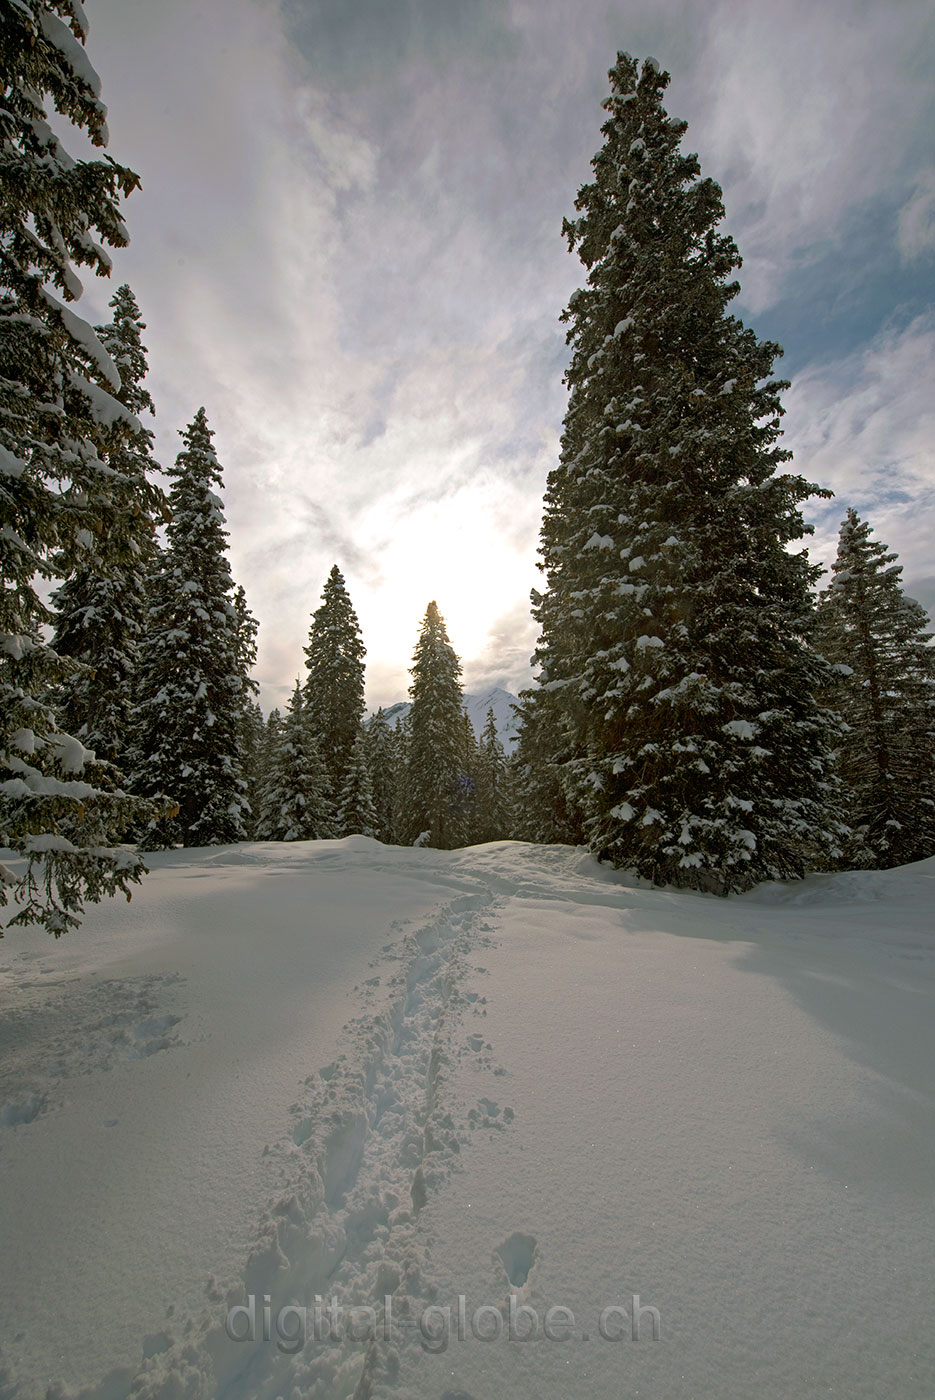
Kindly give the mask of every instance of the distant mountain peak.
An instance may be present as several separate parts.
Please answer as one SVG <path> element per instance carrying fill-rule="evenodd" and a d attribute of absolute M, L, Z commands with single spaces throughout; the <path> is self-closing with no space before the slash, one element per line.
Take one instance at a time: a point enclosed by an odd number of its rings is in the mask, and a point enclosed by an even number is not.
<path fill-rule="evenodd" d="M 466 693 L 463 698 L 463 706 L 471 721 L 475 734 L 479 738 L 486 724 L 488 711 L 493 708 L 498 737 L 507 753 L 511 753 L 516 747 L 518 735 L 518 726 L 513 707 L 518 702 L 516 696 L 501 687 L 496 686 L 478 693 Z M 411 706 L 409 701 L 402 701 L 383 707 L 384 717 L 391 728 L 395 728 L 398 720 L 408 714 Z"/>

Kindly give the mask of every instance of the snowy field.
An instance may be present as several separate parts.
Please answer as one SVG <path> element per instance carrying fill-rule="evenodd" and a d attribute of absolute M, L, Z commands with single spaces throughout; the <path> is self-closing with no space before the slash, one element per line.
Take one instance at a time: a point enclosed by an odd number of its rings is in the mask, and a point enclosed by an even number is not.
<path fill-rule="evenodd" d="M 934 1063 L 935 860 L 891 872 L 822 877 L 725 901 L 651 889 L 602 869 L 580 851 L 505 843 L 449 853 L 388 847 L 352 837 L 334 842 L 229 847 L 161 854 L 134 900 L 91 909 L 82 927 L 57 944 L 35 931 L 12 930 L 0 945 L 0 1391 L 3 1400 L 225 1397 L 606 1400 L 807 1400 L 827 1396 L 930 1400 L 935 1393 Z"/>

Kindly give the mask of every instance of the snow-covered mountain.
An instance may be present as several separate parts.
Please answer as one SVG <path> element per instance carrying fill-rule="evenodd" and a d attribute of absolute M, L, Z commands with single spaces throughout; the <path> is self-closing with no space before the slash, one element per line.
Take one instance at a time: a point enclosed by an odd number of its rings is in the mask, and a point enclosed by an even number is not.
<path fill-rule="evenodd" d="M 495 687 L 480 694 L 464 694 L 464 708 L 471 720 L 475 735 L 479 738 L 485 726 L 489 709 L 493 708 L 498 736 L 508 755 L 515 749 L 518 738 L 518 723 L 513 707 L 518 702 L 516 696 L 500 687 Z M 408 713 L 411 707 L 410 702 L 406 701 L 384 708 L 384 715 L 393 729 L 399 720 Z"/>

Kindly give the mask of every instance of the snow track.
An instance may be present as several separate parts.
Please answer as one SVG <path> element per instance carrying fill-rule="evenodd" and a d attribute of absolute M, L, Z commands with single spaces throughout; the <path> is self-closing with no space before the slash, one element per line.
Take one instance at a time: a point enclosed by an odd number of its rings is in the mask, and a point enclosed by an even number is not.
<path fill-rule="evenodd" d="M 496 1073 L 480 1036 L 464 1036 L 464 1018 L 486 1015 L 481 996 L 464 985 L 475 971 L 470 953 L 491 942 L 489 916 L 499 901 L 488 889 L 453 897 L 431 920 L 418 927 L 399 926 L 402 938 L 385 946 L 378 971 L 359 988 L 363 1011 L 346 1026 L 340 1055 L 306 1079 L 307 1096 L 294 1105 L 291 1132 L 273 1148 L 281 1184 L 263 1215 L 241 1286 L 224 1292 L 211 1281 L 209 1306 L 198 1323 L 188 1320 L 178 1341 L 163 1334 L 135 1376 L 112 1373 L 86 1400 L 208 1400 L 258 1400 L 296 1393 L 322 1400 L 367 1400 L 393 1388 L 403 1352 L 421 1352 L 417 1321 L 434 1294 L 424 1274 L 431 1244 L 420 1224 L 420 1212 L 458 1164 L 460 1151 L 482 1114 L 460 1111 L 446 1093 L 449 1072 L 459 1055 L 473 1053 L 483 1074 Z M 222 1325 L 228 1308 L 249 1309 L 234 1315 L 231 1325 L 240 1340 L 232 1340 Z"/>
<path fill-rule="evenodd" d="M 933 861 L 893 872 L 858 872 L 761 889 L 729 901 L 652 888 L 570 849 L 502 843 L 455 852 L 383 847 L 365 838 L 166 853 L 128 911 L 114 901 L 90 912 L 79 936 L 49 947 L 28 930 L 11 930 L 0 950 L 0 1400 L 493 1400 L 500 1395 L 620 1400 L 621 1394 L 807 1400 L 832 1389 L 863 1400 L 931 1400 L 935 1369 L 927 1302 L 932 1295 Z M 636 1297 L 661 1315 L 662 1334 L 603 1336 L 603 1309 L 636 1317 Z M 575 1313 L 569 1336 L 545 1333 L 552 1307 Z M 512 1303 L 527 1310 L 512 1335 Z"/>

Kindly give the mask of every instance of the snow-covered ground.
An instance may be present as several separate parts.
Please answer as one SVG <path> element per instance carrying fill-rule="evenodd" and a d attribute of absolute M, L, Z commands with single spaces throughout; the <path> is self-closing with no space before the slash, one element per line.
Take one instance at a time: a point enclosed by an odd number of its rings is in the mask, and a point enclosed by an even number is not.
<path fill-rule="evenodd" d="M 935 1392 L 934 1108 L 935 860 L 894 872 L 815 878 L 725 901 L 652 889 L 598 867 L 580 851 L 504 843 L 452 853 L 394 848 L 353 837 L 340 842 L 254 845 L 162 854 L 132 902 L 102 905 L 58 945 L 35 931 L 11 930 L 0 949 L 0 1397 L 171 1400 L 223 1397 L 605 1400 L 703 1400 L 930 1399 Z"/>

